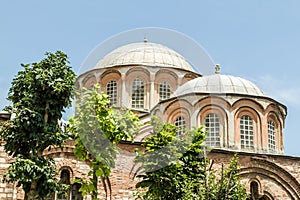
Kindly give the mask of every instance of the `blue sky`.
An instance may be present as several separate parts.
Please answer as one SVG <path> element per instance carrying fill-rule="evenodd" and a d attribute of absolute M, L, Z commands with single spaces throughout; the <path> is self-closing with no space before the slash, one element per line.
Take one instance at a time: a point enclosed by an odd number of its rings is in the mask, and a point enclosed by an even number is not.
<path fill-rule="evenodd" d="M 36 62 L 42 59 L 46 51 L 52 51 L 61 50 L 68 54 L 73 69 L 76 73 L 85 59 L 96 46 L 111 36 L 130 29 L 146 27 L 159 27 L 173 29 L 189 36 L 203 46 L 215 62 L 221 64 L 221 73 L 243 77 L 255 83 L 268 95 L 285 104 L 288 108 L 288 115 L 285 128 L 285 154 L 300 156 L 300 147 L 298 143 L 300 137 L 298 125 L 297 114 L 300 110 L 300 80 L 298 76 L 300 65 L 300 0 L 274 0 L 270 1 L 256 0 L 205 0 L 192 0 L 188 1 L 164 0 L 141 1 L 141 0 L 120 1 L 112 0 L 108 1 L 92 0 L 85 1 L 81 0 L 74 1 L 68 0 L 60 1 L 56 0 L 48 1 L 32 0 L 20 1 L 12 0 L 0 2 L 0 110 L 9 103 L 5 100 L 12 80 L 17 71 L 21 70 L 20 64 Z"/>

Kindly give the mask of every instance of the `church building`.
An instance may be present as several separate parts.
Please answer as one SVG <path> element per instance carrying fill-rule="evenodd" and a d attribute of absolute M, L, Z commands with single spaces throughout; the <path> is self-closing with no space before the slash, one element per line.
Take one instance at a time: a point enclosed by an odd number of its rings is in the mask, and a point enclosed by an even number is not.
<path fill-rule="evenodd" d="M 144 139 L 148 137 L 152 129 L 149 123 L 153 115 L 164 121 L 174 124 L 179 127 L 178 135 L 184 130 L 205 125 L 207 132 L 205 145 L 212 150 L 206 153 L 210 159 L 214 160 L 214 167 L 218 168 L 223 164 L 228 164 L 233 155 L 237 153 L 239 158 L 240 176 L 246 185 L 247 193 L 251 194 L 253 199 L 272 200 L 283 200 L 300 199 L 300 158 L 284 155 L 284 130 L 287 107 L 273 98 L 268 96 L 252 82 L 240 77 L 222 74 L 219 64 L 215 66 L 215 73 L 210 75 L 202 75 L 194 69 L 190 62 L 177 52 L 166 46 L 146 41 L 142 42 L 132 43 L 117 48 L 98 60 L 97 64 L 91 69 L 79 75 L 76 82 L 77 89 L 92 88 L 94 84 L 99 83 L 103 92 L 109 95 L 111 103 L 118 107 L 125 107 L 129 108 L 139 115 L 140 120 L 144 125 L 135 138 L 133 143 L 124 141 L 119 145 L 120 152 L 110 178 L 112 185 L 112 195 L 114 199 L 134 199 L 133 194 L 136 182 L 130 174 L 135 156 L 134 149 L 140 147 Z M 74 158 L 72 141 L 68 141 L 64 150 L 58 148 L 45 152 L 45 156 L 51 156 L 55 160 L 61 181 L 71 185 L 69 195 L 63 197 L 56 194 L 52 198 L 59 200 L 65 199 L 71 200 L 90 199 L 90 197 L 82 197 L 78 191 L 79 185 L 74 183 L 75 177 L 86 177 L 89 169 L 87 164 Z M 21 199 L 23 194 L 21 189 L 17 189 L 15 184 L 0 183 L 0 199 Z M 8 167 L 9 159 L 1 146 L 0 151 L 0 178 Z M 5 113 L 0 113 L 0 120 L 6 120 L 10 117 Z M 105 196 L 103 188 L 99 188 L 99 198 Z"/>

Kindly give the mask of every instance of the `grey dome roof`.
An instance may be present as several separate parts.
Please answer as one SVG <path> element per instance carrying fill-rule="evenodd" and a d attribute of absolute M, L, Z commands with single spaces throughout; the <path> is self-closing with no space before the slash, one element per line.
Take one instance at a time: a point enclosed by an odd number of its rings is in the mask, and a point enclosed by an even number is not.
<path fill-rule="evenodd" d="M 247 80 L 242 78 L 229 75 L 214 74 L 214 75 L 205 76 L 194 79 L 188 82 L 181 86 L 174 92 L 173 96 L 179 96 L 192 93 L 199 93 L 220 94 L 241 94 L 255 96 L 263 96 L 265 97 L 264 93 L 253 83 Z"/>
<path fill-rule="evenodd" d="M 171 49 L 165 46 L 159 44 L 146 42 L 142 42 L 140 43 L 132 43 L 118 48 L 114 50 L 108 54 L 96 64 L 95 69 L 110 67 L 117 66 L 138 65 L 142 65 L 151 66 L 177 68 L 195 72 L 191 65 L 187 62 L 183 56 Z"/>

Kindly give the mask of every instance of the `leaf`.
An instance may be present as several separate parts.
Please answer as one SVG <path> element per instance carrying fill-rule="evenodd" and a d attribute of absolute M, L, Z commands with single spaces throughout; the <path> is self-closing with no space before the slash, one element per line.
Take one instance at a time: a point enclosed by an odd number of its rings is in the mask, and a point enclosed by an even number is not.
<path fill-rule="evenodd" d="M 95 173 L 97 177 L 99 177 L 103 175 L 103 174 L 102 170 L 98 169 L 98 171 L 97 169 Z"/>

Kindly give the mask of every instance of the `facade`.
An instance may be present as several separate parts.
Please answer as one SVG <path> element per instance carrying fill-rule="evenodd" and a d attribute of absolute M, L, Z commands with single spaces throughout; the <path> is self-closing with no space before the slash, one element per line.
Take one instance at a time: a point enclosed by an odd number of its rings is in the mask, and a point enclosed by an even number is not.
<path fill-rule="evenodd" d="M 249 194 L 255 199 L 271 200 L 276 199 L 300 199 L 300 177 L 298 173 L 300 169 L 300 158 L 284 155 L 284 127 L 287 110 L 286 106 L 266 95 L 253 83 L 242 78 L 220 73 L 220 66 L 216 65 L 215 74 L 204 76 L 195 71 L 186 59 L 178 53 L 168 47 L 158 44 L 145 41 L 140 43 L 132 43 L 118 48 L 101 58 L 94 68 L 78 76 L 76 85 L 79 90 L 83 88 L 91 88 L 95 83 L 100 83 L 102 91 L 109 95 L 112 104 L 116 107 L 126 107 L 131 109 L 139 115 L 141 120 L 144 124 L 139 133 L 135 138 L 135 143 L 123 142 L 119 145 L 121 151 L 111 176 L 113 199 L 133 199 L 133 193 L 135 189 L 135 182 L 130 174 L 135 154 L 134 149 L 139 148 L 144 139 L 150 134 L 152 127 L 148 124 L 152 116 L 156 116 L 163 121 L 170 122 L 181 128 L 178 134 L 182 133 L 184 128 L 198 127 L 204 125 L 208 131 L 206 143 L 212 150 L 208 153 L 208 157 L 214 160 L 214 167 L 218 168 L 223 164 L 228 164 L 234 153 L 238 153 L 239 157 L 240 174 Z M 69 197 L 54 195 L 52 199 L 89 199 L 89 197 L 82 197 L 78 191 L 79 185 L 74 183 L 74 178 L 87 176 L 88 164 L 75 159 L 73 153 L 73 141 L 68 141 L 64 149 L 53 149 L 44 155 L 53 157 L 57 164 L 61 181 L 71 185 Z M 21 190 L 16 188 L 13 184 L 0 183 L 0 199 L 21 199 L 23 194 Z M 0 161 L 0 173 L 4 173 L 9 164 L 9 159 L 1 146 Z M 4 113 L 0 115 L 0 119 L 4 120 L 10 117 Z M 100 192 L 99 197 L 104 197 L 104 192 Z"/>

